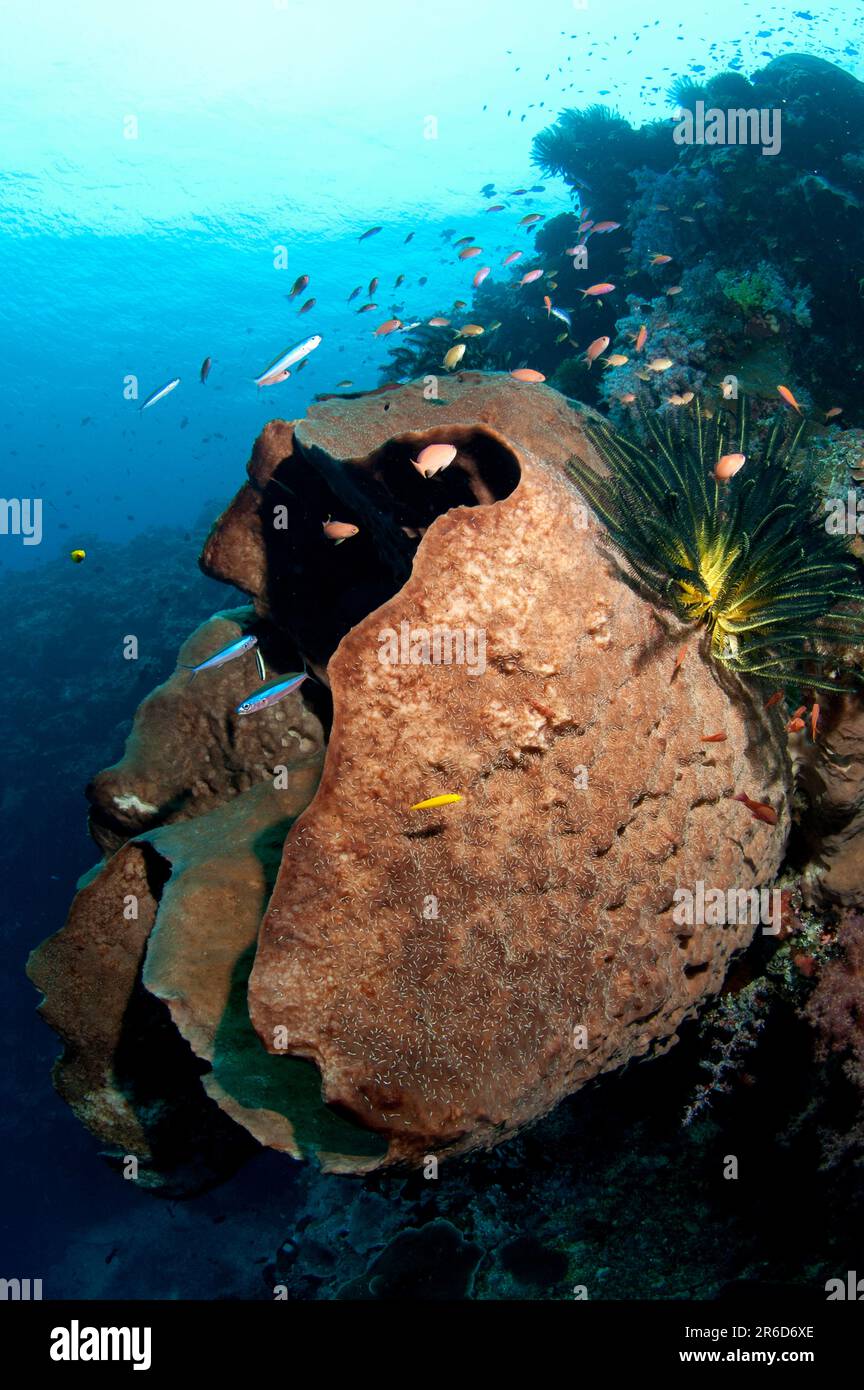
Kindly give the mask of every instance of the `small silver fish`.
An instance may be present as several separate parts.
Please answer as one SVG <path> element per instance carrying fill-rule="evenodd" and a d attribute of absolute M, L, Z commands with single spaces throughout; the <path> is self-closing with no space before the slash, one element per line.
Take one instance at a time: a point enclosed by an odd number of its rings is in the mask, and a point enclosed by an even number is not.
<path fill-rule="evenodd" d="M 255 692 L 240 704 L 236 709 L 235 713 L 241 716 L 252 713 L 277 703 L 299 687 L 301 683 L 307 679 L 307 673 L 303 672 L 279 678 Z"/>
<path fill-rule="evenodd" d="M 553 306 L 550 311 L 551 315 L 556 317 L 566 325 L 568 329 L 572 331 L 572 318 L 570 312 L 565 309 Z"/>
<path fill-rule="evenodd" d="M 165 385 L 152 392 L 142 404 L 139 409 L 141 411 L 155 404 L 172 391 L 180 384 L 181 378 L 177 377 Z"/>
<path fill-rule="evenodd" d="M 257 637 L 253 635 L 247 635 L 238 639 L 220 650 L 209 658 L 195 666 L 179 663 L 180 669 L 191 671 L 190 682 L 200 672 L 218 667 L 237 658 L 257 646 Z"/>

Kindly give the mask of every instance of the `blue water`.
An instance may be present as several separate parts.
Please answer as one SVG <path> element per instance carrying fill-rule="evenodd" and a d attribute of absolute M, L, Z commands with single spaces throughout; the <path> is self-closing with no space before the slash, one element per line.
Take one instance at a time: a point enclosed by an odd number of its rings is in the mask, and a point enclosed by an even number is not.
<path fill-rule="evenodd" d="M 672 114 L 671 81 L 733 67 L 749 74 L 787 51 L 815 54 L 864 79 L 864 11 L 859 3 L 789 5 L 743 0 L 690 9 L 670 0 L 592 0 L 585 6 L 565 0 L 401 0 L 358 5 L 348 0 L 151 0 L 143 7 L 102 0 L 27 0 L 0 12 L 0 372 L 3 430 L 2 496 L 44 499 L 42 544 L 0 534 L 0 573 L 6 586 L 5 667 L 14 696 L 4 708 L 6 847 L 2 861 L 10 913 L 2 1014 L 9 1028 L 2 1091 L 10 1124 L 2 1233 L 11 1271 L 52 1274 L 60 1297 L 269 1297 L 261 1272 L 302 1207 L 321 1240 L 341 1241 L 340 1215 L 355 1188 L 301 1174 L 266 1153 L 226 1188 L 188 1205 L 160 1204 L 99 1164 L 97 1145 L 50 1092 L 49 1071 L 57 1043 L 34 1014 L 34 992 L 21 975 L 25 950 L 61 925 L 77 876 L 97 857 L 85 834 L 84 786 L 88 777 L 120 755 L 134 706 L 168 672 L 180 638 L 230 597 L 194 574 L 194 557 L 207 523 L 239 487 L 254 438 L 268 419 L 302 417 L 313 398 L 348 378 L 359 391 L 387 378 L 387 347 L 372 331 L 385 318 L 424 319 L 458 296 L 469 302 L 477 261 L 461 263 L 443 232 L 477 237 L 498 280 L 504 254 L 534 245 L 518 222 L 528 211 L 550 216 L 573 208 L 571 189 L 531 164 L 531 140 L 566 107 L 608 103 L 636 124 Z M 569 1129 L 527 1143 L 538 1171 L 593 1143 L 591 1109 Z M 252 381 L 283 348 L 314 332 L 323 344 L 287 382 L 259 392 Z M 143 675 L 109 664 L 124 631 L 146 633 L 151 664 Z M 607 1112 L 596 1117 L 598 1164 L 630 1143 Z M 151 410 L 138 410 L 148 393 L 179 375 L 180 386 Z M 724 1212 L 705 1218 L 710 1240 L 733 1241 Z M 378 278 L 377 312 L 358 316 L 372 278 Z M 624 1111 L 640 1104 L 639 1084 L 626 1080 Z M 88 550 L 86 566 L 74 567 L 64 557 L 79 544 Z M 486 1180 L 479 1164 L 462 1181 L 481 1191 Z M 293 302 L 287 296 L 301 274 L 310 284 Z M 648 1131 L 655 1119 L 645 1101 L 638 1122 Z M 214 359 L 206 385 L 198 380 L 204 358 Z"/>
<path fill-rule="evenodd" d="M 854 4 L 790 7 L 732 1 L 701 17 L 663 0 L 650 7 L 619 0 L 582 6 L 550 0 L 532 8 L 512 0 L 357 6 L 340 0 L 306 3 L 153 0 L 142 13 L 97 0 L 69 6 L 46 0 L 3 12 L 1 144 L 4 193 L 0 205 L 0 377 L 3 383 L 4 493 L 44 499 L 44 541 L 38 548 L 2 537 L 0 567 L 34 567 L 90 537 L 126 539 L 158 520 L 190 524 L 207 498 L 231 495 L 255 434 L 269 417 L 300 417 L 314 395 L 349 377 L 359 389 L 377 384 L 387 348 L 371 331 L 399 304 L 403 320 L 422 319 L 458 295 L 468 300 L 475 263 L 460 263 L 440 232 L 481 236 L 495 277 L 508 250 L 531 245 L 517 218 L 532 210 L 550 215 L 573 206 L 569 188 L 531 167 L 531 139 L 566 106 L 605 101 L 636 122 L 672 114 L 667 89 L 674 76 L 733 65 L 747 72 L 792 49 L 820 55 L 862 73 L 862 11 Z M 251 381 L 284 348 L 313 331 L 324 340 L 303 371 L 277 387 L 258 392 Z M 504 192 L 541 182 L 546 191 L 506 202 L 505 213 L 489 216 L 480 190 L 488 181 Z M 358 316 L 346 297 L 376 276 L 380 313 Z M 150 392 L 178 375 L 182 386 L 142 416 L 137 407 Z M 293 304 L 285 296 L 303 273 L 311 285 Z M 201 388 L 197 371 L 207 355 L 215 359 L 210 380 Z M 123 399 L 128 377 L 136 377 L 138 398 Z M 361 244 L 358 235 L 377 223 L 383 231 Z M 298 319 L 297 308 L 312 296 L 316 307 Z"/>

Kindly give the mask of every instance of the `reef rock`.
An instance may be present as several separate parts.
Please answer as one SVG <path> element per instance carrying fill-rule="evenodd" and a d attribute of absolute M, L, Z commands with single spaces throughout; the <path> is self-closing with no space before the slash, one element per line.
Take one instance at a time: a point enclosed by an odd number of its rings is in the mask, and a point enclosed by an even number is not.
<path fill-rule="evenodd" d="M 864 908 L 864 710 L 858 697 L 848 695 L 823 702 L 819 734 L 815 743 L 804 744 L 800 757 L 799 780 L 809 799 L 802 826 L 810 858 L 802 883 L 806 899 L 812 904 Z"/>
<path fill-rule="evenodd" d="M 123 846 L 77 894 L 66 926 L 31 955 L 27 973 L 45 995 L 40 1011 L 66 1044 L 55 1070 L 56 1088 L 80 1118 L 116 1156 L 138 1158 L 146 1184 L 190 1189 L 223 1174 L 253 1149 L 251 1138 L 298 1158 L 316 1156 L 325 1168 L 358 1170 L 375 1162 L 385 1148 L 380 1139 L 324 1107 L 313 1066 L 299 1058 L 269 1056 L 250 1026 L 245 989 L 261 921 L 286 833 L 315 790 L 321 758 L 294 768 L 280 790 L 264 783 L 203 816 L 150 831 Z"/>
<path fill-rule="evenodd" d="M 235 717 L 234 708 L 260 683 L 252 653 L 191 679 L 188 667 L 201 662 L 254 627 L 252 608 L 239 608 L 214 614 L 189 637 L 178 654 L 178 670 L 143 701 L 136 713 L 122 760 L 96 776 L 88 788 L 91 833 L 103 849 L 113 850 L 126 839 L 150 827 L 201 816 L 266 777 L 272 777 L 273 766 L 290 764 L 323 752 L 324 734 L 317 716 L 297 694 L 248 720 Z M 281 663 L 272 667 L 273 676 L 289 668 Z"/>

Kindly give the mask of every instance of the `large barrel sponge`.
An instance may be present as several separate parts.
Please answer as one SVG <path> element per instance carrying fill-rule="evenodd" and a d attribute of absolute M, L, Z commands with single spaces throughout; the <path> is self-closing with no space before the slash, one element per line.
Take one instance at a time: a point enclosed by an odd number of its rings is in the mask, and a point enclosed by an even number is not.
<path fill-rule="evenodd" d="M 751 940 L 754 923 L 680 925 L 672 914 L 676 888 L 747 889 L 773 880 L 788 831 L 788 765 L 780 723 L 745 686 L 717 675 L 699 639 L 643 599 L 624 578 L 563 468 L 568 455 L 590 453 L 576 414 L 552 391 L 467 374 L 425 418 L 418 385 L 355 403 L 326 402 L 295 426 L 293 445 L 334 480 L 355 469 L 387 477 L 392 488 L 425 443 L 452 440 L 461 450 L 453 466 L 479 476 L 495 504 L 452 507 L 430 525 L 404 588 L 346 634 L 328 665 L 335 715 L 320 789 L 289 835 L 250 979 L 250 1017 L 267 1048 L 311 1058 L 320 1069 L 325 1099 L 389 1139 L 387 1162 L 489 1145 L 541 1115 L 595 1075 L 670 1045 L 681 1021 L 722 984 L 731 953 Z M 484 635 L 485 661 L 411 664 L 409 644 L 435 629 Z M 735 796 L 742 791 L 779 809 L 777 825 L 761 823 Z M 442 793 L 460 793 L 462 802 L 413 812 L 412 803 Z M 496 488 L 495 458 L 509 481 L 516 460 L 519 482 Z M 704 736 L 721 731 L 726 741 L 705 743 Z"/>
<path fill-rule="evenodd" d="M 676 921 L 676 889 L 747 890 L 774 880 L 788 831 L 789 764 L 781 716 L 704 656 L 702 637 L 646 601 L 627 581 L 564 467 L 572 454 L 596 463 L 578 414 L 559 393 L 501 377 L 462 372 L 430 392 L 428 381 L 317 405 L 303 422 L 271 422 L 255 445 L 247 483 L 207 538 L 202 566 L 248 593 L 255 607 L 218 614 L 188 639 L 179 657 L 188 667 L 251 628 L 273 673 L 295 669 L 301 654 L 316 674 L 282 703 L 243 720 L 233 711 L 256 682 L 247 658 L 194 679 L 180 669 L 141 705 L 123 760 L 91 783 L 92 832 L 109 857 L 77 895 L 66 927 L 33 953 L 30 976 L 45 993 L 43 1012 L 67 1044 L 55 1076 L 61 1094 L 114 1153 L 139 1155 L 155 1183 L 210 1182 L 258 1142 L 344 1173 L 489 1146 L 545 1112 L 594 1076 L 670 1046 L 681 1021 L 722 984 L 731 953 L 749 942 L 755 922 Z M 453 443 L 457 456 L 443 474 L 426 480 L 411 460 L 429 443 Z M 327 514 L 359 524 L 357 537 L 334 548 L 320 528 Z M 777 824 L 755 820 L 737 793 L 774 805 Z M 461 801 L 412 811 L 415 801 L 456 792 Z M 320 787 L 318 780 L 329 717 L 327 684 L 334 710 Z"/>

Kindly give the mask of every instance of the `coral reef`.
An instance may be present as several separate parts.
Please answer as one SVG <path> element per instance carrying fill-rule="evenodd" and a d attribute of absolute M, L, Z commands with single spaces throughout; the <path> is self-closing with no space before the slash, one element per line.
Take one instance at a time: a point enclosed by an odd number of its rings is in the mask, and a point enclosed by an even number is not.
<path fill-rule="evenodd" d="M 255 608 L 219 615 L 182 648 L 187 666 L 239 632 L 255 629 L 271 671 L 287 671 L 301 653 L 321 675 L 246 725 L 232 711 L 252 684 L 245 657 L 193 681 L 181 670 L 142 705 L 123 760 L 93 782 L 94 826 L 111 857 L 81 890 L 66 928 L 36 953 L 31 973 L 46 993 L 45 1011 L 68 1041 L 58 1085 L 103 1138 L 160 1166 L 149 1123 L 118 1078 L 130 1000 L 146 995 L 146 1017 L 171 1018 L 204 1080 L 189 1092 L 269 1145 L 351 1171 L 497 1143 L 600 1072 L 667 1047 L 700 1000 L 721 986 L 730 954 L 750 939 L 753 923 L 673 925 L 675 887 L 704 878 L 721 888 L 770 882 L 780 864 L 787 828 L 788 764 L 780 725 L 745 688 L 724 689 L 694 642 L 671 680 L 684 631 L 674 618 L 645 602 L 598 548 L 599 533 L 564 470 L 569 457 L 595 458 L 577 416 L 558 393 L 498 377 L 459 372 L 436 400 L 425 400 L 421 384 L 318 405 L 296 425 L 273 421 L 255 446 L 247 484 L 215 526 L 202 552 L 205 569 L 245 590 Z M 483 665 L 380 660 L 382 630 L 422 629 L 483 632 Z M 448 440 L 458 449 L 453 466 L 425 480 L 410 461 L 425 445 Z M 733 795 L 745 786 L 778 808 L 775 826 L 753 818 Z M 358 535 L 335 548 L 321 529 L 327 515 L 357 524 Z M 458 807 L 411 813 L 411 803 L 442 790 L 463 795 Z M 97 1017 L 100 974 L 116 960 L 112 1009 Z M 122 912 L 128 885 L 139 912 L 128 935 Z M 702 743 L 707 728 L 724 727 L 723 744 Z M 322 781 L 315 795 L 324 732 L 329 730 Z"/>
<path fill-rule="evenodd" d="M 777 384 L 792 384 L 801 406 L 841 407 L 848 423 L 861 423 L 861 405 L 850 366 L 864 355 L 864 263 L 858 220 L 864 201 L 864 147 L 861 133 L 864 84 L 826 60 L 791 54 L 775 59 L 749 79 L 737 71 L 677 84 L 669 101 L 691 111 L 699 99 L 709 108 L 778 110 L 782 119 L 779 149 L 765 156 L 758 143 L 678 144 L 672 139 L 677 116 L 635 127 L 605 106 L 567 111 L 534 140 L 534 160 L 543 173 L 562 176 L 571 187 L 577 212 L 551 218 L 537 231 L 534 257 L 520 262 L 508 285 L 484 283 L 462 316 L 487 328 L 485 336 L 470 340 L 464 366 L 490 369 L 534 366 L 569 396 L 609 407 L 617 425 L 627 420 L 620 397 L 633 395 L 642 405 L 664 407 L 671 396 L 717 388 L 730 375 L 750 394 L 776 399 Z M 383 375 L 402 379 L 441 369 L 436 347 L 446 330 L 423 327 L 393 350 Z M 630 359 L 619 367 L 588 372 L 581 357 L 591 341 L 608 335 L 611 353 Z M 569 331 L 544 310 L 544 294 L 571 314 Z M 600 301 L 579 294 L 591 283 L 609 282 L 616 288 Z M 671 359 L 674 368 L 657 378 L 643 369 L 652 358 Z M 613 235 L 594 235 L 594 219 L 615 219 L 621 226 Z M 517 290 L 518 279 L 527 268 L 543 268 L 543 278 Z M 587 249 L 587 265 L 578 269 L 566 252 L 581 243 Z M 632 343 L 644 323 L 648 334 L 643 354 L 635 353 Z M 438 312 L 463 321 L 444 305 Z"/>
<path fill-rule="evenodd" d="M 837 937 L 839 955 L 822 968 L 815 988 L 806 1004 L 805 1013 L 818 1038 L 818 1056 L 823 1062 L 831 1058 L 839 1060 L 848 1086 L 849 1127 L 846 1131 L 829 1133 L 826 1137 L 827 1160 L 831 1165 L 851 1151 L 859 1163 L 864 1161 L 864 1119 L 861 1115 L 861 1101 L 864 1096 L 864 918 L 858 913 L 848 913 L 841 925 Z"/>

